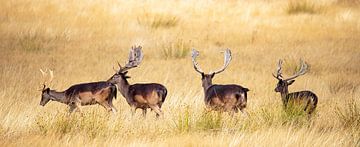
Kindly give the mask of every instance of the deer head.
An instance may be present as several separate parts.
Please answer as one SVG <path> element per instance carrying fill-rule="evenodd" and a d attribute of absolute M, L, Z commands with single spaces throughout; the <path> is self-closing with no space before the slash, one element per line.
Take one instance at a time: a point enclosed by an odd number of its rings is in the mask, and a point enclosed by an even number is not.
<path fill-rule="evenodd" d="M 192 50 L 192 60 L 194 67 L 195 71 L 196 71 L 201 74 L 202 78 L 202 85 L 205 89 L 211 85 L 212 85 L 212 78 L 216 75 L 214 74 L 218 74 L 222 72 L 226 69 L 230 62 L 232 58 L 230 49 L 226 49 L 224 52 L 224 63 L 223 67 L 218 70 L 214 71 L 216 72 L 211 72 L 207 74 L 204 73 L 199 66 L 196 60 L 196 59 L 199 55 L 199 52 L 197 50 L 193 49 Z"/>
<path fill-rule="evenodd" d="M 131 78 L 125 74 L 129 73 L 128 72 L 128 70 L 136 67 L 140 64 L 143 58 L 142 47 L 140 46 L 133 46 L 130 51 L 129 54 L 128 60 L 125 66 L 120 66 L 122 65 L 118 62 L 119 69 L 117 70 L 114 69 L 116 73 L 111 77 L 108 81 L 112 83 L 121 83 L 122 81 L 126 81 L 126 79 Z"/>
<path fill-rule="evenodd" d="M 41 68 L 40 71 L 44 80 L 42 83 L 43 86 L 41 90 L 42 91 L 42 95 L 40 103 L 41 106 L 45 106 L 51 99 L 52 98 L 50 94 L 49 95 L 50 91 L 50 88 L 46 86 L 48 85 L 46 84 L 50 84 L 52 82 L 53 78 L 53 71 L 51 70 L 50 69 L 48 74 L 48 72 L 47 68 L 44 72 Z M 46 81 L 46 76 L 49 74 L 49 79 L 47 80 Z"/>
<path fill-rule="evenodd" d="M 275 89 L 275 92 L 288 93 L 288 86 L 292 84 L 295 80 L 294 79 L 300 76 L 305 74 L 308 70 L 308 66 L 304 61 L 300 60 L 300 67 L 299 71 L 298 71 L 293 75 L 285 79 L 283 78 L 282 71 L 282 65 L 283 61 L 280 59 L 277 66 L 277 71 L 276 75 L 274 74 L 272 74 L 278 81 L 277 85 Z"/>

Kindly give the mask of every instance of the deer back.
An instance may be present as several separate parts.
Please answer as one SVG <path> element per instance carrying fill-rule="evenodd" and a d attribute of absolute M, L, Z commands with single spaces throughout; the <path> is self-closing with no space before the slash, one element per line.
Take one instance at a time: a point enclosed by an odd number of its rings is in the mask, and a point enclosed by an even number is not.
<path fill-rule="evenodd" d="M 130 85 L 128 95 L 131 100 L 136 103 L 141 104 L 162 104 L 165 100 L 167 93 L 167 89 L 163 85 L 155 83 L 147 83 L 145 84 L 138 84 Z"/>
<path fill-rule="evenodd" d="M 233 84 L 227 85 L 218 85 L 216 84 L 211 86 L 206 90 L 205 97 L 205 103 L 209 103 L 213 98 L 215 98 L 219 99 L 222 103 L 227 103 L 225 102 L 230 100 L 228 99 L 234 99 L 231 101 L 234 101 L 236 105 L 246 104 L 247 100 L 247 92 L 250 90 L 248 89 L 238 85 Z"/>
<path fill-rule="evenodd" d="M 295 101 L 307 101 L 305 102 L 309 101 L 309 100 L 314 102 L 314 105 L 316 105 L 318 100 L 317 95 L 310 91 L 300 91 L 296 92 L 290 93 L 286 95 L 286 101 L 287 103 Z"/>
<path fill-rule="evenodd" d="M 83 105 L 94 104 L 100 102 L 101 102 L 112 99 L 114 96 L 116 99 L 116 87 L 115 85 L 108 82 L 102 81 L 101 82 L 83 83 L 74 85 L 67 89 L 65 92 L 66 97 L 71 101 L 75 101 L 74 100 L 75 97 L 79 98 L 81 102 Z"/>

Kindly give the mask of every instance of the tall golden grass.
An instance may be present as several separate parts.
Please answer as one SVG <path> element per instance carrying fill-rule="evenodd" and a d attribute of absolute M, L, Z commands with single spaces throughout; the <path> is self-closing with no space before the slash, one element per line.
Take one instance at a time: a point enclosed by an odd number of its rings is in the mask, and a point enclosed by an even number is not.
<path fill-rule="evenodd" d="M 360 46 L 360 9 L 356 0 L 345 0 L 291 1 L 285 0 L 221 1 L 78 1 L 15 0 L 17 1 L 1 1 L 0 8 L 0 108 L 0 146 L 82 146 L 86 145 L 97 146 L 143 145 L 156 146 L 178 145 L 183 146 L 360 146 Z M 41 79 L 39 68 L 49 68 L 54 70 L 55 78 L 51 85 L 52 89 L 63 90 L 76 83 L 106 80 L 115 72 L 111 68 L 116 65 L 116 61 L 122 63 L 126 60 L 129 48 L 135 44 L 143 46 L 145 56 L 141 66 L 130 71 L 130 83 L 156 82 L 164 84 L 168 89 L 168 96 L 163 106 L 164 117 L 156 121 L 154 113 L 150 113 L 146 118 L 142 118 L 140 112 L 132 117 L 130 113 L 130 108 L 120 94 L 114 104 L 120 112 L 115 115 L 107 114 L 104 109 L 98 106 L 84 107 L 84 117 L 75 114 L 67 116 L 68 107 L 54 101 L 43 107 L 39 106 Z M 226 71 L 215 76 L 214 83 L 235 83 L 250 88 L 247 111 L 251 114 L 247 117 L 239 113 L 233 117 L 215 112 L 205 113 L 200 77 L 193 69 L 189 53 L 191 47 L 200 50 L 199 64 L 206 71 L 214 70 L 222 65 L 222 50 L 229 47 L 232 51 L 233 59 Z M 303 90 L 312 90 L 319 96 L 319 103 L 315 116 L 309 121 L 302 114 L 284 113 L 279 95 L 274 92 L 276 81 L 270 74 L 275 71 L 276 61 L 281 58 L 285 60 L 284 71 L 288 76 L 293 73 L 300 58 L 305 60 L 311 65 L 310 72 L 300 78 L 290 87 L 290 91 Z"/>

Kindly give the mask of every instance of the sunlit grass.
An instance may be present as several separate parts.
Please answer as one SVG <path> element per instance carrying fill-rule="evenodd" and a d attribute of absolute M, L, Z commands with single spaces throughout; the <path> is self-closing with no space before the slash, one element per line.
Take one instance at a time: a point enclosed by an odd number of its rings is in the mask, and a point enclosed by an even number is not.
<path fill-rule="evenodd" d="M 0 101 L 0 146 L 172 146 L 335 146 L 359 146 L 359 121 L 360 71 L 360 33 L 359 24 L 360 10 L 355 1 L 304 1 L 275 0 L 233 1 L 222 2 L 212 1 L 47 1 L 39 1 L 17 0 L 19 1 L 4 1 L 0 8 Z M 40 68 L 49 68 L 54 70 L 55 77 L 50 87 L 60 91 L 78 83 L 107 80 L 114 72 L 112 68 L 118 61 L 123 64 L 132 45 L 143 45 L 144 59 L 140 66 L 129 71 L 130 83 L 158 82 L 168 87 L 168 95 L 163 105 L 164 117 L 156 120 L 154 112 L 148 110 L 148 114 L 144 119 L 139 111 L 132 117 L 129 106 L 120 94 L 113 104 L 120 111 L 115 115 L 109 114 L 100 106 L 96 105 L 83 107 L 83 117 L 78 113 L 69 115 L 67 106 L 56 102 L 51 102 L 44 107 L 39 106 L 41 81 Z M 200 75 L 193 69 L 190 56 L 191 47 L 200 50 L 199 64 L 206 73 L 213 71 L 223 66 L 223 49 L 230 48 L 233 56 L 231 63 L 225 71 L 215 76 L 213 84 L 239 84 L 250 89 L 247 108 L 248 116 L 241 113 L 233 114 L 205 111 Z M 319 103 L 314 115 L 309 118 L 303 111 L 295 109 L 284 109 L 279 94 L 274 92 L 277 80 L 270 75 L 276 70 L 276 64 L 279 59 L 284 59 L 284 75 L 289 76 L 298 70 L 300 58 L 309 63 L 310 71 L 306 74 L 297 78 L 295 83 L 289 86 L 289 91 L 311 90 L 319 96 Z"/>

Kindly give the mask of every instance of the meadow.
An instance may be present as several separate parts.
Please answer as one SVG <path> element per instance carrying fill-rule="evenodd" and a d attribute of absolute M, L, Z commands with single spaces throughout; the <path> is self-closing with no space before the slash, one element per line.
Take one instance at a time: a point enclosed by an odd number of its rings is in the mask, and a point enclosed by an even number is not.
<path fill-rule="evenodd" d="M 356 0 L 277 0 L 181 1 L 117 1 L 33 0 L 1 0 L 0 7 L 0 146 L 166 146 L 174 145 L 179 146 L 360 146 L 360 2 Z M 115 115 L 107 113 L 100 105 L 83 107 L 84 116 L 75 113 L 68 117 L 68 106 L 52 101 L 44 107 L 40 106 L 42 76 L 39 70 L 47 68 L 54 70 L 54 80 L 49 87 L 61 91 L 74 84 L 107 80 L 114 74 L 113 67 L 117 67 L 117 61 L 124 63 L 127 59 L 128 51 L 132 45 L 143 45 L 144 58 L 140 66 L 129 71 L 130 83 L 156 82 L 165 85 L 168 90 L 168 96 L 163 105 L 164 117 L 155 120 L 155 113 L 150 111 L 145 119 L 139 110 L 135 116 L 131 115 L 129 106 L 120 94 L 113 104 L 120 111 Z M 232 118 L 227 113 L 205 112 L 201 82 L 201 77 L 193 68 L 190 54 L 191 48 L 195 48 L 201 52 L 198 61 L 203 70 L 207 72 L 214 71 L 223 65 L 223 56 L 220 52 L 227 48 L 231 49 L 233 58 L 229 66 L 223 73 L 216 75 L 213 82 L 223 84 L 234 83 L 249 88 L 247 109 L 249 116 L 238 113 Z M 289 91 L 312 90 L 318 95 L 319 101 L 315 116 L 309 121 L 303 113 L 287 113 L 283 111 L 280 94 L 274 92 L 277 80 L 271 75 L 276 69 L 278 59 L 284 59 L 284 74 L 290 77 L 298 68 L 299 58 L 304 60 L 310 65 L 310 70 L 307 74 L 296 79 L 295 83 L 289 87 Z"/>

